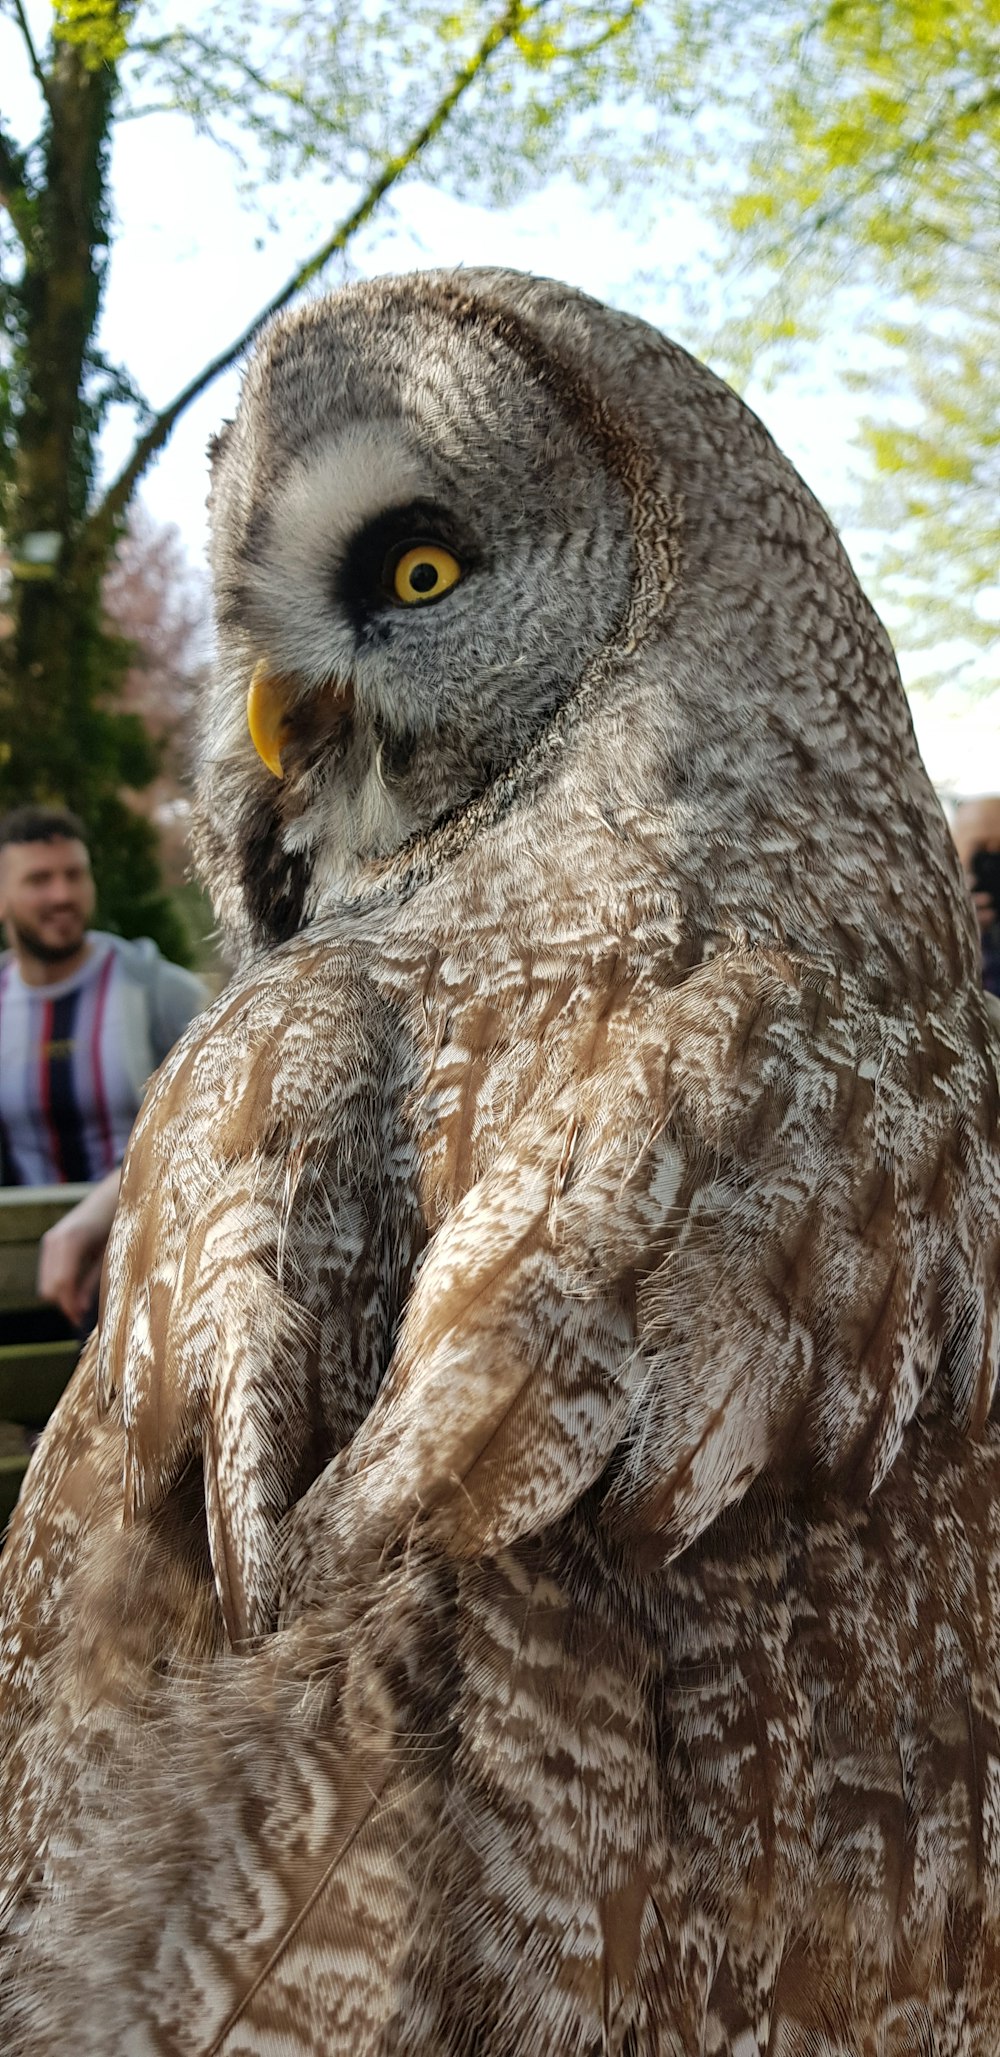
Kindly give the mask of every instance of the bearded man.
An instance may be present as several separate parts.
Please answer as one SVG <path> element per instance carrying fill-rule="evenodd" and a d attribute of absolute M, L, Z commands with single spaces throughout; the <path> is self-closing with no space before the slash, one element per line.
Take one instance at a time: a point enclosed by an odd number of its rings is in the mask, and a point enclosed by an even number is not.
<path fill-rule="evenodd" d="M 208 996 L 196 977 L 164 958 L 150 939 L 131 941 L 89 927 L 97 901 L 84 827 L 76 816 L 63 809 L 26 805 L 0 819 L 0 911 L 10 948 L 0 960 L 0 1183 L 33 1186 L 67 1182 L 100 1182 L 100 1189 L 52 1232 L 47 1297 L 56 1298 L 73 1320 L 84 1322 L 116 1196 L 118 1168 L 149 1077 Z M 66 1293 L 52 1289 L 52 1251 L 73 1271 Z M 89 1262 L 75 1246 L 83 1229 L 90 1238 Z"/>

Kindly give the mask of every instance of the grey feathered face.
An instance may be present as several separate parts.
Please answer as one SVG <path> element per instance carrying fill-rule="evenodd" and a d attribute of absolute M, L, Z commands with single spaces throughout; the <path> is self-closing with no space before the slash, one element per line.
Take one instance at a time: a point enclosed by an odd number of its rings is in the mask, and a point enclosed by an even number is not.
<path fill-rule="evenodd" d="M 254 900 L 259 941 L 287 932 L 328 898 L 344 894 L 364 861 L 386 855 L 477 794 L 517 755 L 579 680 L 624 609 L 632 561 L 627 496 L 603 456 L 601 430 L 571 393 L 556 392 L 547 365 L 511 323 L 473 324 L 436 305 L 425 289 L 383 300 L 377 329 L 363 297 L 340 296 L 277 328 L 249 371 L 239 414 L 220 444 L 213 476 L 214 563 L 221 646 L 217 690 L 205 736 L 210 810 L 218 822 L 239 816 L 244 890 Z M 255 758 L 244 717 L 248 690 L 256 672 L 256 733 L 274 769 Z M 201 860 L 217 873 L 203 830 Z"/>

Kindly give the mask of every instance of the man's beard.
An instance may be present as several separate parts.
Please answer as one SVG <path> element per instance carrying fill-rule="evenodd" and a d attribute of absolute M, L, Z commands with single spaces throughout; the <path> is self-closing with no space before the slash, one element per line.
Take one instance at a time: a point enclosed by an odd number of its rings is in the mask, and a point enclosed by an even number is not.
<path fill-rule="evenodd" d="M 39 962 L 49 966 L 56 966 L 78 956 L 86 936 L 86 924 L 82 922 L 75 938 L 61 943 L 50 943 L 35 929 L 20 922 L 16 922 L 8 915 L 8 925 L 13 937 L 22 948 Z"/>

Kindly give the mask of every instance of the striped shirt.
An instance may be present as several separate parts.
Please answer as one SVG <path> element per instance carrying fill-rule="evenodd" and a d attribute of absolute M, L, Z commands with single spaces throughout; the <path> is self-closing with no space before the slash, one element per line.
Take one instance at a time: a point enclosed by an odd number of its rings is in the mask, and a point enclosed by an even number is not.
<path fill-rule="evenodd" d="M 120 1161 L 148 1079 L 157 1061 L 151 1043 L 146 995 L 127 974 L 110 939 L 92 932 L 91 953 L 83 967 L 66 980 L 39 987 L 26 985 L 12 957 L 0 968 L 0 1135 L 2 1183 L 30 1185 L 97 1180 Z"/>

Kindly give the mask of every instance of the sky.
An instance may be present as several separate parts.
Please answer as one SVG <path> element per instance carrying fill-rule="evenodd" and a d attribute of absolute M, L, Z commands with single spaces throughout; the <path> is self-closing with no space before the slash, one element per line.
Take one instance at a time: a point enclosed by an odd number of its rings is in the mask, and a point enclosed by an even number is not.
<path fill-rule="evenodd" d="M 205 360 L 246 323 L 341 214 L 319 182 L 303 182 L 281 195 L 279 234 L 261 236 L 260 219 L 238 203 L 227 159 L 180 118 L 169 115 L 123 128 L 115 142 L 114 183 L 124 260 L 113 268 L 104 309 L 101 343 L 110 356 L 126 362 L 154 405 L 161 406 Z M 630 229 L 624 210 L 601 209 L 571 178 L 560 178 L 508 210 L 486 210 L 414 181 L 403 189 L 390 209 L 351 246 L 352 265 L 360 276 L 437 265 L 494 264 L 553 275 L 676 333 L 685 313 L 676 274 L 709 247 L 713 232 L 692 207 L 673 204 L 652 236 Z M 824 503 L 833 508 L 849 495 L 849 448 L 857 407 L 816 370 L 768 395 L 754 388 L 748 396 Z M 178 521 L 194 551 L 204 544 L 207 439 L 236 404 L 238 373 L 225 374 L 188 412 L 141 489 L 149 507 L 160 519 Z M 105 469 L 111 477 L 132 443 L 129 424 L 119 419 L 105 438 Z"/>
<path fill-rule="evenodd" d="M 342 215 L 346 198 L 318 177 L 286 184 L 268 199 L 269 228 L 260 209 L 240 202 L 233 160 L 179 115 L 155 115 L 117 128 L 111 167 L 118 237 L 104 304 L 100 343 L 110 360 L 123 363 L 156 409 L 244 326 Z M 677 334 L 685 323 L 679 273 L 707 262 L 713 231 L 691 205 L 671 204 L 651 229 L 632 227 L 625 208 L 601 209 L 582 187 L 567 178 L 556 181 L 507 210 L 484 210 L 414 180 L 351 247 L 352 269 L 363 275 L 431 265 L 497 264 L 554 275 Z M 860 402 L 835 380 L 835 337 L 809 370 L 766 393 L 753 386 L 746 395 L 835 520 L 851 502 L 852 440 Z M 204 562 L 208 437 L 235 408 L 239 373 L 223 375 L 187 412 L 141 485 L 142 498 L 156 519 L 177 524 L 193 563 Z M 1000 693 L 972 701 L 960 687 L 912 700 L 921 746 L 936 784 L 954 791 L 1000 790 Z M 0 22 L 1 98 L 26 136 L 34 125 L 34 95 L 9 23 Z M 111 415 L 102 448 L 104 478 L 111 478 L 130 451 L 135 425 L 121 408 Z M 864 539 L 847 531 L 844 538 L 863 573 Z M 927 659 L 906 664 L 903 677 L 923 670 Z"/>

